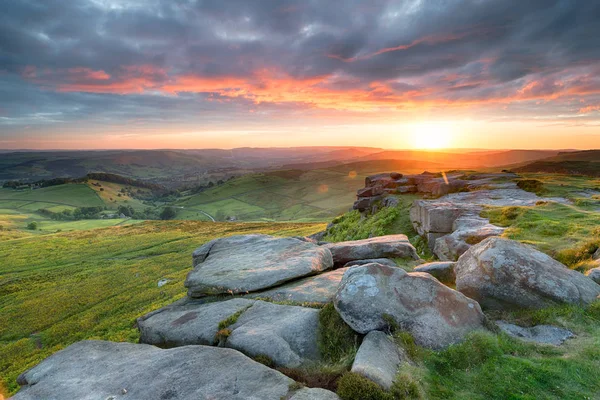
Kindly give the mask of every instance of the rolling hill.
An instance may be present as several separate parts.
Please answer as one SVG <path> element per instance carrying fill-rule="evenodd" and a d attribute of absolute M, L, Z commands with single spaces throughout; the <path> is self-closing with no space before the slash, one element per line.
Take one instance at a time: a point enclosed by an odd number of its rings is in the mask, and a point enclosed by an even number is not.
<path fill-rule="evenodd" d="M 513 169 L 517 172 L 542 172 L 575 175 L 592 176 L 596 177 L 600 176 L 600 150 L 589 150 L 585 151 L 579 151 L 575 152 L 561 153 L 555 156 L 536 161 Z"/>

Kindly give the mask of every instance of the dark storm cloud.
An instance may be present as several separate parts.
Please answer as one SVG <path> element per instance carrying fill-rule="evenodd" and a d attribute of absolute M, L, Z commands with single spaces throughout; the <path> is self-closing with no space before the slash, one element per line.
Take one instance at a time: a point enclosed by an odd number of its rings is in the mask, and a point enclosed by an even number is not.
<path fill-rule="evenodd" d="M 573 96 L 591 108 L 600 93 L 597 64 L 600 60 L 600 2 L 585 0 L 409 0 L 405 1 L 231 0 L 44 0 L 0 1 L 0 129 L 21 124 L 79 121 L 126 121 L 138 118 L 159 118 L 163 121 L 212 118 L 217 118 L 235 110 L 236 118 L 246 118 L 259 105 L 269 108 L 270 115 L 311 108 L 352 108 L 350 103 L 393 107 L 408 103 L 438 104 L 487 102 L 505 104 L 540 100 L 552 103 L 551 113 L 577 112 L 587 107 L 575 107 Z"/>

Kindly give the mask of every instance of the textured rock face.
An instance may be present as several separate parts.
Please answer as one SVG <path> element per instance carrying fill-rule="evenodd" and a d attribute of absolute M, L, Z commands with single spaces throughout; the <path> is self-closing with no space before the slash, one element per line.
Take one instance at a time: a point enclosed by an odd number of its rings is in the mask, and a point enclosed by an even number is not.
<path fill-rule="evenodd" d="M 332 268 L 333 264 L 330 252 L 326 247 L 322 247 L 310 242 L 292 238 L 277 238 L 266 235 L 243 235 L 217 239 L 202 246 L 193 253 L 194 269 L 188 274 L 185 285 L 188 289 L 188 296 L 197 297 L 226 293 L 239 293 L 252 292 L 276 286 L 294 279 L 318 273 Z"/>
<path fill-rule="evenodd" d="M 388 391 L 391 388 L 400 365 L 403 362 L 407 362 L 408 358 L 402 349 L 399 348 L 389 336 L 380 331 L 371 331 L 365 337 L 356 355 L 351 371 L 361 375 L 373 381 Z"/>
<path fill-rule="evenodd" d="M 245 311 L 238 319 L 236 323 L 229 327 L 232 331 L 224 346 L 236 349 L 252 357 L 261 355 L 268 356 L 278 366 L 293 368 L 320 359 L 317 344 L 318 316 L 320 310 L 309 308 L 290 306 L 278 305 L 261 301 L 257 301 L 254 305 Z"/>
<path fill-rule="evenodd" d="M 19 383 L 24 387 L 12 398 L 17 400 L 62 399 L 118 399 L 122 398 L 156 400 L 173 399 L 183 400 L 210 399 L 252 399 L 256 400 L 269 399 L 278 400 L 288 395 L 290 385 L 294 382 L 282 374 L 250 359 L 235 350 L 202 346 L 188 346 L 165 350 L 150 345 L 96 341 L 83 341 L 75 344 L 49 357 L 19 377 Z"/>
<path fill-rule="evenodd" d="M 600 260 L 600 249 L 599 247 L 593 255 L 593 260 Z"/>
<path fill-rule="evenodd" d="M 344 265 L 350 261 L 379 258 L 404 258 L 419 259 L 416 250 L 409 241 L 406 235 L 388 235 L 362 240 L 334 243 L 323 245 L 331 252 L 333 259 L 335 265 Z"/>
<path fill-rule="evenodd" d="M 600 286 L 580 273 L 569 269 L 555 260 L 531 247 L 518 242 L 500 238 L 492 237 L 472 247 L 460 257 L 455 268 L 457 290 L 478 301 L 484 307 L 492 309 L 539 308 L 557 304 L 590 304 L 600 293 Z"/>
<path fill-rule="evenodd" d="M 546 344 L 558 346 L 568 339 L 574 337 L 574 335 L 571 331 L 557 327 L 548 325 L 540 325 L 532 327 L 522 327 L 502 321 L 496 321 L 496 323 L 501 330 L 509 335 L 523 340 L 540 344 Z"/>
<path fill-rule="evenodd" d="M 343 275 L 348 268 L 341 268 L 336 270 L 323 273 L 319 275 L 309 277 L 272 289 L 262 292 L 258 292 L 245 297 L 252 298 L 267 299 L 271 301 L 290 301 L 298 303 L 318 303 L 325 304 L 332 301 Z"/>
<path fill-rule="evenodd" d="M 138 319 L 138 328 L 140 332 L 140 342 L 165 347 L 172 347 L 190 345 L 215 345 L 218 341 L 216 337 L 219 323 L 237 312 L 245 310 L 254 304 L 253 300 L 239 299 L 232 299 L 227 301 L 197 305 L 191 304 L 179 306 L 175 305 L 166 307 Z"/>
<path fill-rule="evenodd" d="M 595 282 L 599 284 L 600 284 L 600 267 L 597 267 L 587 271 L 586 275 Z"/>
<path fill-rule="evenodd" d="M 456 279 L 454 269 L 456 262 L 434 262 L 420 265 L 414 268 L 414 272 L 418 272 L 427 273 L 431 275 L 437 279 L 441 282 L 447 284 L 454 284 Z"/>
<path fill-rule="evenodd" d="M 373 264 L 355 267 L 347 271 L 342 280 L 334 301 L 335 307 L 346 323 L 357 332 L 364 334 L 374 330 L 382 330 L 389 326 L 389 317 L 402 329 L 412 333 L 417 344 L 431 348 L 438 349 L 461 341 L 468 332 L 483 328 L 484 316 L 477 302 L 445 286 L 430 275 L 422 273 L 407 273 L 402 269 Z"/>

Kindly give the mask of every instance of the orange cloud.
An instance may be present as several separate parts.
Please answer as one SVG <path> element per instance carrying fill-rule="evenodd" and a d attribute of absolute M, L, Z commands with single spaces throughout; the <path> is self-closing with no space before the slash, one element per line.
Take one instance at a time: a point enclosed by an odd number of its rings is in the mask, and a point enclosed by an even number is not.
<path fill-rule="evenodd" d="M 590 113 L 596 111 L 600 111 L 600 104 L 596 105 L 593 105 L 582 108 L 579 111 L 579 113 L 585 114 Z"/>

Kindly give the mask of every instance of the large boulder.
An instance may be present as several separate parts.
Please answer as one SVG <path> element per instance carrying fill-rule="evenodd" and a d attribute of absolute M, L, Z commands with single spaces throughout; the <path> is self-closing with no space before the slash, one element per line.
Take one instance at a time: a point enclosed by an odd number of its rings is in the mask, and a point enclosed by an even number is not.
<path fill-rule="evenodd" d="M 416 260 L 419 258 L 415 248 L 409 241 L 406 235 L 400 234 L 396 235 L 390 235 L 361 240 L 332 243 L 324 245 L 332 254 L 335 265 L 344 265 L 350 261 L 379 258 L 408 258 Z"/>
<path fill-rule="evenodd" d="M 491 237 L 472 247 L 460 257 L 455 268 L 456 276 L 456 288 L 467 296 L 476 300 L 485 308 L 496 309 L 541 308 L 558 304 L 574 304 L 585 305 L 593 302 L 600 293 L 600 286 L 589 278 L 578 272 L 569 269 L 554 259 L 530 246 L 514 241 L 496 237 Z"/>
<path fill-rule="evenodd" d="M 266 235 L 242 235 L 214 240 L 202 246 L 193 253 L 194 269 L 189 273 L 185 282 L 190 297 L 198 297 L 227 293 L 241 293 L 252 292 L 273 287 L 294 279 L 315 274 L 329 269 L 333 267 L 331 254 L 327 248 L 308 241 L 291 238 L 278 238 Z"/>
<path fill-rule="evenodd" d="M 441 282 L 445 284 L 454 284 L 456 277 L 454 270 L 456 262 L 441 261 L 443 262 L 434 262 L 430 263 L 422 264 L 414 268 L 414 272 L 418 272 L 427 273 L 431 275 L 437 279 Z"/>
<path fill-rule="evenodd" d="M 316 303 L 323 304 L 330 303 L 335 295 L 340 282 L 347 268 L 342 268 L 335 270 L 326 272 L 319 275 L 304 278 L 266 291 L 254 293 L 246 296 L 248 298 L 254 298 L 272 301 L 288 301 L 296 303 Z"/>
<path fill-rule="evenodd" d="M 392 323 L 413 335 L 417 344 L 434 349 L 439 349 L 461 341 L 466 334 L 474 330 L 483 328 L 484 316 L 477 302 L 444 285 L 430 275 L 423 273 L 407 273 L 403 269 L 374 264 L 350 268 L 344 275 L 334 301 L 335 308 L 347 324 L 358 333 L 365 334 L 371 331 L 387 329 Z"/>
<path fill-rule="evenodd" d="M 400 365 L 404 362 L 408 362 L 408 358 L 405 352 L 387 335 L 380 331 L 371 331 L 365 337 L 355 357 L 351 370 L 353 372 L 361 375 L 371 380 L 387 390 L 391 388 L 396 377 Z"/>
<path fill-rule="evenodd" d="M 72 345 L 54 354 L 20 376 L 18 381 L 23 387 L 12 399 L 17 400 L 62 399 L 136 399 L 155 400 L 176 399 L 181 400 L 212 399 L 262 400 L 267 399 L 278 400 L 292 394 L 289 387 L 294 381 L 280 373 L 252 360 L 235 350 L 203 346 L 188 346 L 165 350 L 150 345 L 99 341 L 84 341 Z"/>
<path fill-rule="evenodd" d="M 317 336 L 319 320 L 319 309 L 274 304 L 261 301 L 257 301 L 240 316 L 234 324 L 229 327 L 231 332 L 225 343 L 226 347 L 234 348 L 252 357 L 261 356 L 268 356 L 276 366 L 293 368 L 319 360 L 320 356 L 317 343 Z"/>
<path fill-rule="evenodd" d="M 598 248 L 595 252 L 592 257 L 593 260 L 600 260 L 600 248 Z"/>
<path fill-rule="evenodd" d="M 215 345 L 219 342 L 216 337 L 218 330 L 219 323 L 237 313 L 245 310 L 254 304 L 253 300 L 239 299 L 232 299 L 227 301 L 202 304 L 189 303 L 182 305 L 175 304 L 148 314 L 138 319 L 137 323 L 140 334 L 140 342 L 165 347 L 172 347 L 190 345 Z"/>

